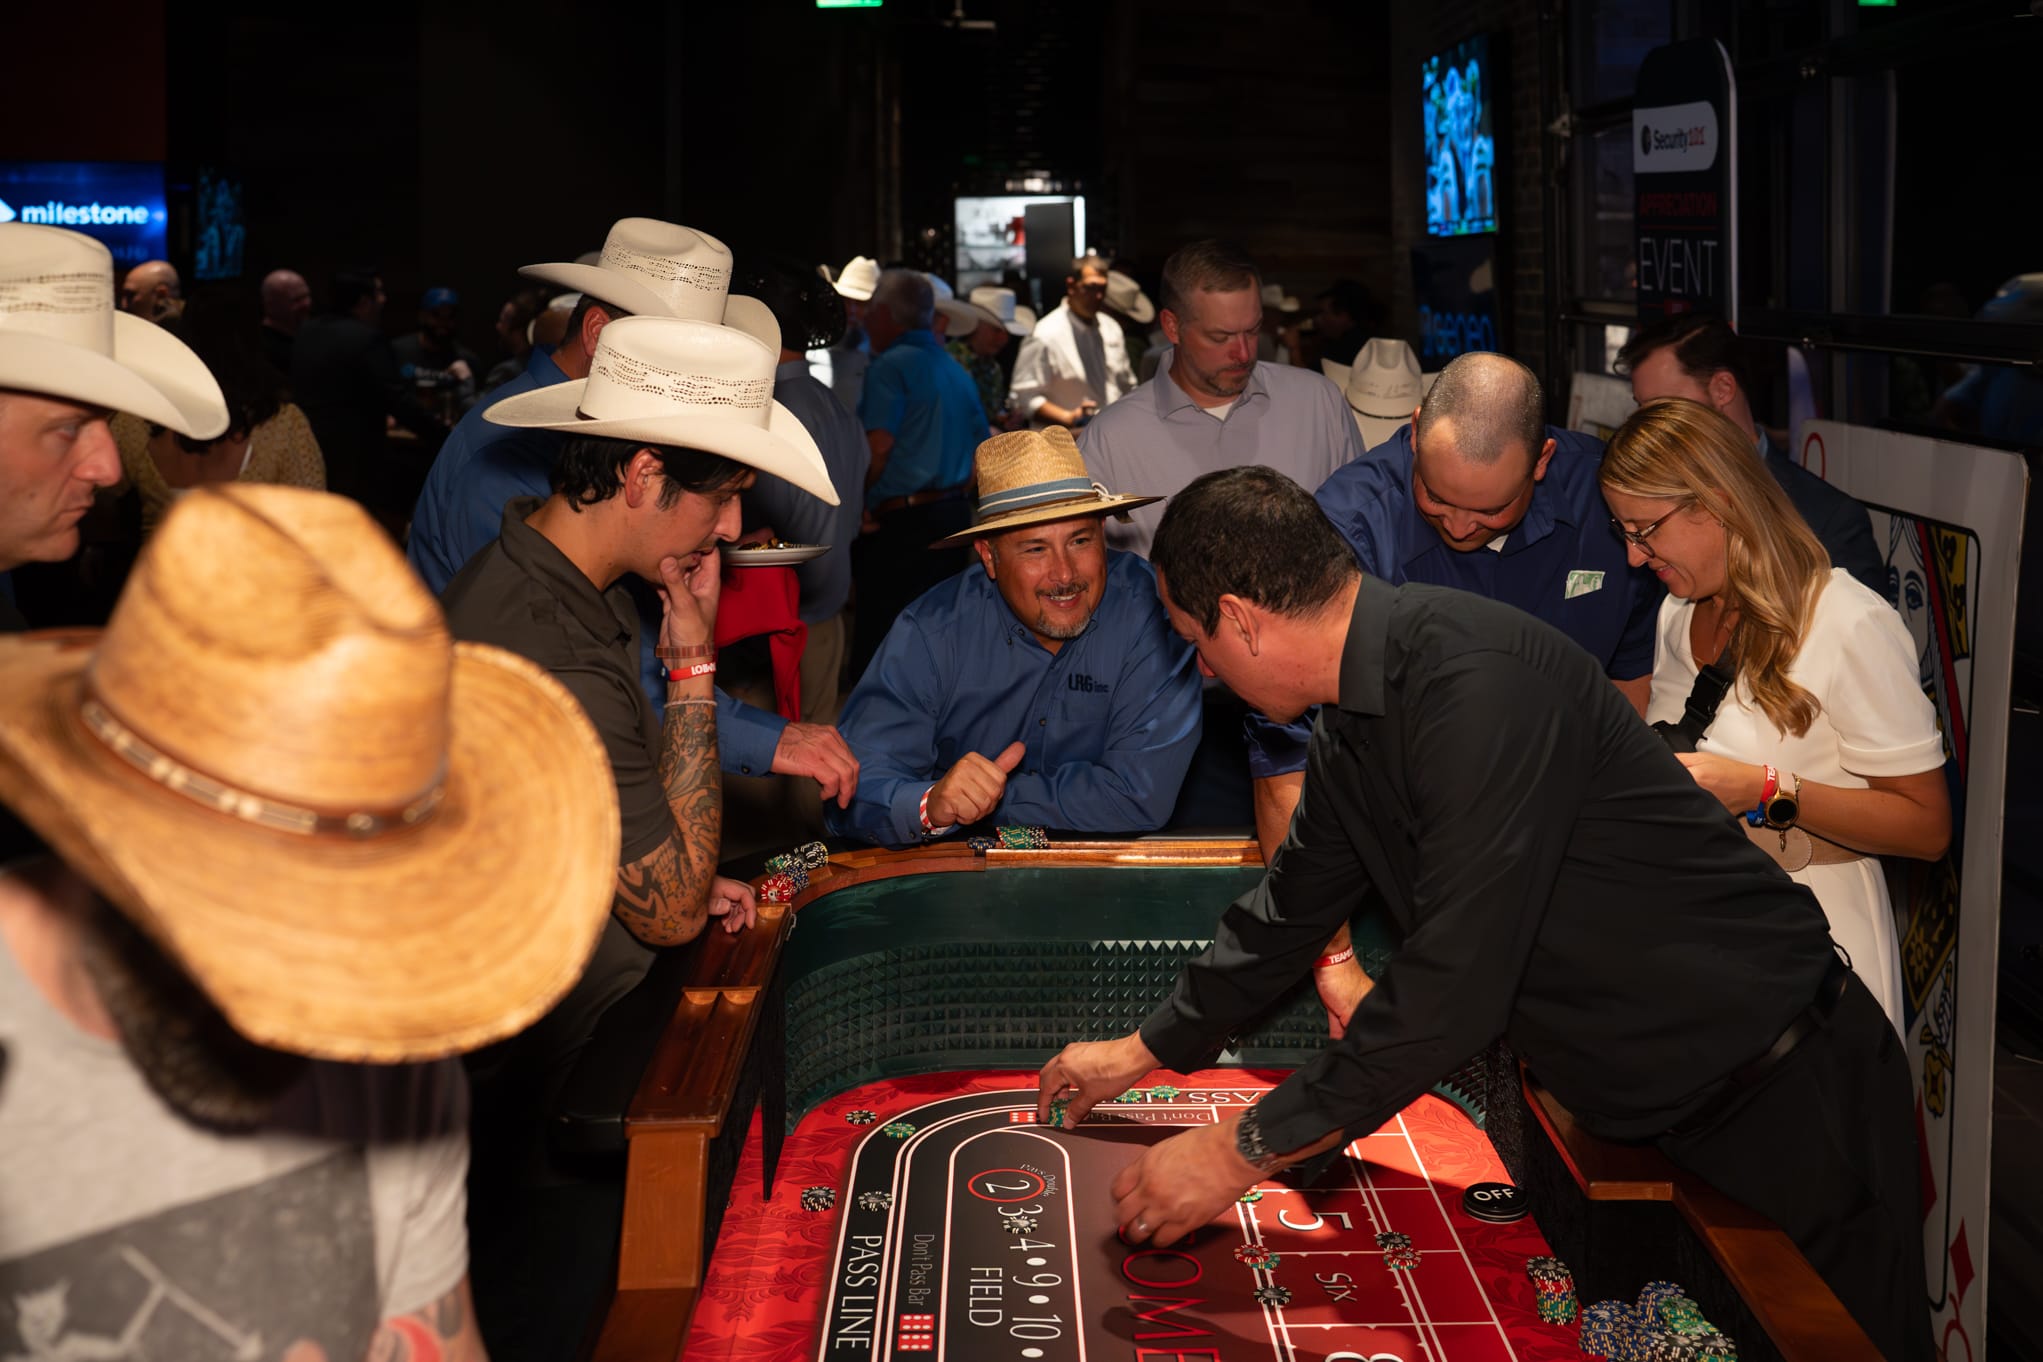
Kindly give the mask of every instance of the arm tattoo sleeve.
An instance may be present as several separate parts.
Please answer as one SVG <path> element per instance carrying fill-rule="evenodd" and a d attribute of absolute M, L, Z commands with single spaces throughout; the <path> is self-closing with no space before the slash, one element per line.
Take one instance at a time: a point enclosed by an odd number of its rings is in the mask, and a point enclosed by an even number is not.
<path fill-rule="evenodd" d="M 675 822 L 675 833 L 642 860 L 619 867 L 613 913 L 636 938 L 649 945 L 669 947 L 697 937 L 706 922 L 709 891 L 720 853 L 722 805 L 714 707 L 690 704 L 668 708 L 663 726 L 659 768 L 666 799 Z"/>

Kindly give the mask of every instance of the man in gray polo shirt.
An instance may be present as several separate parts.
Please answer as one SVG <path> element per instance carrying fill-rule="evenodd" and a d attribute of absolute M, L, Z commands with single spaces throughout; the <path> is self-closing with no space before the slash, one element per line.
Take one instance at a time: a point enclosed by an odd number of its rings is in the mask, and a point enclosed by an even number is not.
<path fill-rule="evenodd" d="M 1079 435 L 1087 463 L 1111 489 L 1138 486 L 1170 495 L 1205 473 L 1226 467 L 1260 464 L 1274 467 L 1302 485 L 1316 488 L 1336 469 L 1364 453 L 1342 392 L 1319 373 L 1255 360 L 1262 319 L 1259 270 L 1238 246 L 1204 239 L 1179 248 L 1164 265 L 1160 322 L 1172 349 L 1159 374 L 1101 412 Z M 1132 523 L 1108 522 L 1109 545 L 1145 556 L 1164 507 L 1160 503 L 1133 512 Z"/>

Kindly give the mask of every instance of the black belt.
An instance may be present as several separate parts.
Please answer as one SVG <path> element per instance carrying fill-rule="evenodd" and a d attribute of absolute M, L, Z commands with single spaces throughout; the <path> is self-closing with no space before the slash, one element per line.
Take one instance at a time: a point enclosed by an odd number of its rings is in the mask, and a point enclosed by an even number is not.
<path fill-rule="evenodd" d="M 1791 1054 L 1800 1043 L 1826 1023 L 1844 994 L 1851 969 L 1834 952 L 1812 1002 L 1793 1018 L 1765 1052 L 1732 1072 L 1702 1106 L 1667 1132 L 1674 1135 L 1691 1134 L 1714 1124 L 1745 1091 L 1755 1086 Z"/>

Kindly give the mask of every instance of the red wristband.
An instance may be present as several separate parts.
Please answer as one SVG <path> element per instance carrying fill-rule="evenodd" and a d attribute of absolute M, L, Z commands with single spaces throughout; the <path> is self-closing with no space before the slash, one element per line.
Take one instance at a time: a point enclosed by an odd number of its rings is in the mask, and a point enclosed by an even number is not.
<path fill-rule="evenodd" d="M 1314 968 L 1319 969 L 1330 968 L 1345 963 L 1354 958 L 1355 950 L 1350 946 L 1323 956 L 1316 960 Z"/>
<path fill-rule="evenodd" d="M 710 661 L 691 664 L 684 668 L 672 668 L 667 671 L 667 681 L 672 682 L 679 682 L 706 675 L 713 675 L 717 669 L 716 662 Z"/>
<path fill-rule="evenodd" d="M 1778 793 L 1780 786 L 1778 771 L 1774 766 L 1766 763 L 1763 767 L 1764 778 L 1762 790 L 1759 797 L 1759 803 L 1762 807 Z"/>

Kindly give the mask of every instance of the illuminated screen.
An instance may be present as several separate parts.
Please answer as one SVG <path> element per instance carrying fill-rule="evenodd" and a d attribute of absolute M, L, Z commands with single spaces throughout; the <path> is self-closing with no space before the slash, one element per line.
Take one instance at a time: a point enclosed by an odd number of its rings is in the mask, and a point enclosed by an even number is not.
<path fill-rule="evenodd" d="M 1487 37 L 1476 36 L 1426 60 L 1422 66 L 1421 98 L 1423 106 L 1427 231 L 1437 238 L 1497 231 L 1493 126 L 1494 82 Z"/>
<path fill-rule="evenodd" d="M 243 273 L 246 230 L 243 212 L 243 191 L 241 181 L 208 169 L 199 173 L 196 189 L 196 226 L 193 247 L 193 274 L 200 280 L 237 279 Z"/>
<path fill-rule="evenodd" d="M 163 170 L 157 163 L 0 162 L 0 222 L 18 222 L 65 227 L 96 238 L 108 247 L 119 269 L 167 255 L 167 218 Z"/>
<path fill-rule="evenodd" d="M 961 293 L 981 284 L 999 284 L 1007 271 L 1024 271 L 1026 262 L 1025 211 L 1028 204 L 1071 204 L 1073 208 L 1073 239 L 1082 254 L 1086 240 L 1085 201 L 1083 195 L 1025 195 L 960 197 L 955 200 L 956 255 L 956 286 Z"/>

